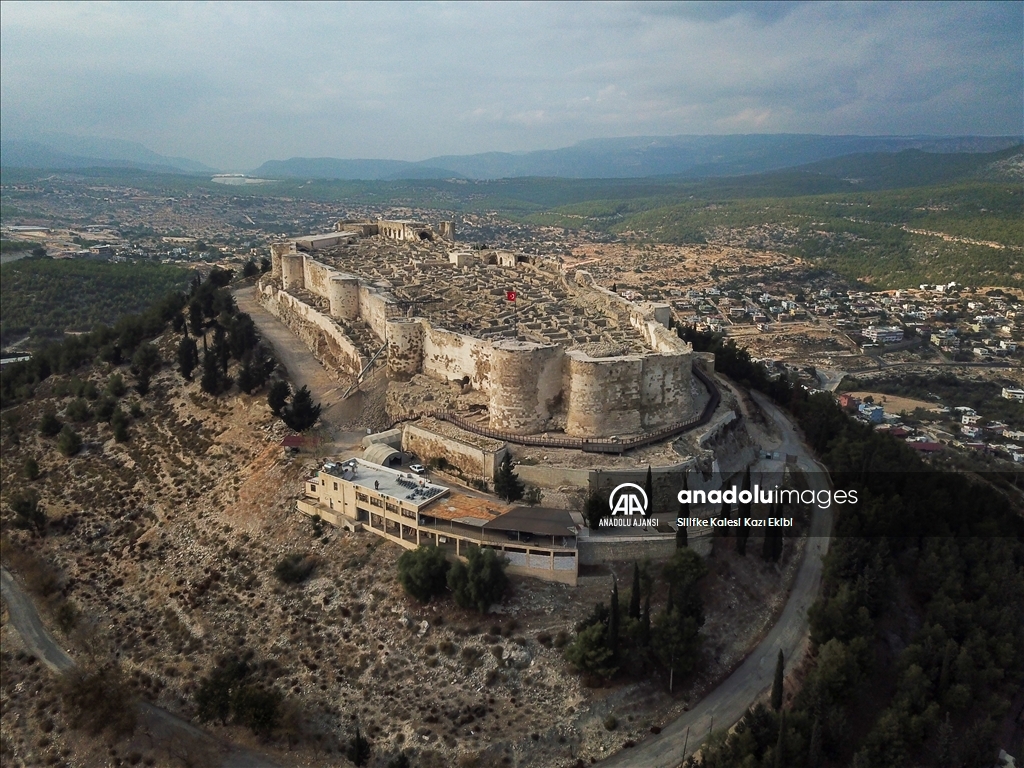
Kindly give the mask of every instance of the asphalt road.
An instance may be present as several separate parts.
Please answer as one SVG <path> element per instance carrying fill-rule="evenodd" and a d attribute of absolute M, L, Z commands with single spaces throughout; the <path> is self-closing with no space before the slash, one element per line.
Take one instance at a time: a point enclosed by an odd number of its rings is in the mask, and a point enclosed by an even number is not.
<path fill-rule="evenodd" d="M 165 710 L 145 702 L 140 702 L 138 728 L 151 744 L 193 764 L 216 765 L 225 768 L 278 768 L 278 764 L 258 754 L 218 740 L 186 721 Z M 61 648 L 43 624 L 33 602 L 5 567 L 0 572 L 0 586 L 3 598 L 7 604 L 11 623 L 22 639 L 28 651 L 41 661 L 52 672 L 59 674 L 75 666 L 74 660 Z"/>
<path fill-rule="evenodd" d="M 782 649 L 788 671 L 799 664 L 806 652 L 809 627 L 807 611 L 818 595 L 822 574 L 822 558 L 827 550 L 832 526 L 832 511 L 815 508 L 805 553 L 787 602 L 778 620 L 765 638 L 737 669 L 716 688 L 692 708 L 662 730 L 660 734 L 650 736 L 636 746 L 619 752 L 599 764 L 608 768 L 616 766 L 655 768 L 675 768 L 696 751 L 712 732 L 730 728 L 743 716 L 749 706 L 772 685 L 778 651 Z M 788 417 L 766 398 L 757 393 L 752 393 L 755 401 L 776 425 L 782 438 L 778 451 L 798 457 L 798 466 L 805 471 L 812 488 L 822 491 L 828 487 L 828 476 L 804 446 Z"/>

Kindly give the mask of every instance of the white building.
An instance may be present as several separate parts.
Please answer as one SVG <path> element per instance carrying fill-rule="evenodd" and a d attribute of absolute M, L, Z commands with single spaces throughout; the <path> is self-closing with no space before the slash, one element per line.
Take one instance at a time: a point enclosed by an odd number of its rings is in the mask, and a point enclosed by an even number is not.
<path fill-rule="evenodd" d="M 892 326 L 888 327 L 884 326 L 870 326 L 862 332 L 863 336 L 872 342 L 882 344 L 888 344 L 897 343 L 903 340 L 904 332 L 902 328 Z"/>

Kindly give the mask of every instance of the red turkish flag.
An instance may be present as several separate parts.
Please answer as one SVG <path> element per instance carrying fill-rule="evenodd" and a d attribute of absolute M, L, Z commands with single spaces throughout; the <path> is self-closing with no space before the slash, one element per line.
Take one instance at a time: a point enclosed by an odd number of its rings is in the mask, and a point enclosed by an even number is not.
<path fill-rule="evenodd" d="M 512 290 L 508 290 L 506 293 L 506 299 L 511 302 L 515 302 L 517 297 L 516 291 Z"/>

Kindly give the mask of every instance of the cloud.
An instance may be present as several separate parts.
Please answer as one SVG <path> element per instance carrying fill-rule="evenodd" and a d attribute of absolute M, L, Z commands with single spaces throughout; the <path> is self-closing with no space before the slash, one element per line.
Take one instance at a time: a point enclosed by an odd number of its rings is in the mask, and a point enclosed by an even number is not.
<path fill-rule="evenodd" d="M 188 156 L 222 168 L 252 168 L 266 159 L 300 155 L 420 159 L 441 154 L 558 147 L 591 137 L 728 132 L 1000 134 L 1024 132 L 1024 66 L 1021 62 L 1024 16 L 1021 3 L 530 3 L 508 4 L 416 3 L 331 4 L 309 3 L 4 3 L 0 40 L 0 127 L 6 137 L 46 130 L 138 140 L 162 153 Z"/>

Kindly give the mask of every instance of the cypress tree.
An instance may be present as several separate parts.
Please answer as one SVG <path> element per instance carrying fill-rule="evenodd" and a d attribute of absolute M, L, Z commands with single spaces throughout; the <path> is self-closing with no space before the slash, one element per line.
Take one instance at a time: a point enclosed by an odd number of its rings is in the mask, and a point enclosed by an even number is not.
<path fill-rule="evenodd" d="M 628 616 L 633 619 L 640 619 L 640 570 L 638 564 L 634 561 L 634 568 L 632 589 L 630 597 Z"/>
<path fill-rule="evenodd" d="M 675 541 L 676 549 L 684 548 L 688 546 L 688 534 L 686 526 L 677 526 Z M 690 506 L 688 502 L 680 502 L 678 512 L 678 517 L 686 519 L 690 516 Z M 688 484 L 684 473 L 683 490 L 688 490 Z"/>
<path fill-rule="evenodd" d="M 777 661 L 770 699 L 772 709 L 778 711 L 781 709 L 783 701 L 784 683 L 784 656 L 782 650 L 780 649 L 777 657 Z"/>
<path fill-rule="evenodd" d="M 610 602 L 609 618 L 607 630 L 607 646 L 612 654 L 612 659 L 616 658 L 618 653 L 620 617 L 619 598 L 617 586 L 617 579 L 613 578 L 613 585 Z"/>
<path fill-rule="evenodd" d="M 775 768 L 786 768 L 783 757 L 784 749 L 785 717 L 785 712 L 782 711 L 779 724 L 779 730 L 774 759 L 774 764 Z"/>
<path fill-rule="evenodd" d="M 641 618 L 640 629 L 641 643 L 644 648 L 648 648 L 650 644 L 651 632 L 650 601 L 650 594 L 648 593 L 645 598 L 643 613 Z"/>
<path fill-rule="evenodd" d="M 807 764 L 808 768 L 820 768 L 823 756 L 822 754 L 821 731 L 820 718 L 816 716 L 813 723 L 808 752 L 808 759 Z"/>
<path fill-rule="evenodd" d="M 648 502 L 648 515 L 652 515 L 654 511 L 653 484 L 652 470 L 649 464 L 647 471 L 645 480 L 644 489 Z"/>
<path fill-rule="evenodd" d="M 181 340 L 178 347 L 177 356 L 179 371 L 185 380 L 191 381 L 193 377 L 192 374 L 198 362 L 198 349 L 195 340 L 185 334 Z"/>
<path fill-rule="evenodd" d="M 749 529 L 745 523 L 745 518 L 741 518 L 741 522 L 737 531 L 737 540 L 736 551 L 741 556 L 745 556 L 747 541 L 749 537 Z"/>
<path fill-rule="evenodd" d="M 496 495 L 509 502 L 517 501 L 523 497 L 524 485 L 512 468 L 510 453 L 506 451 L 494 479 L 494 490 Z"/>

